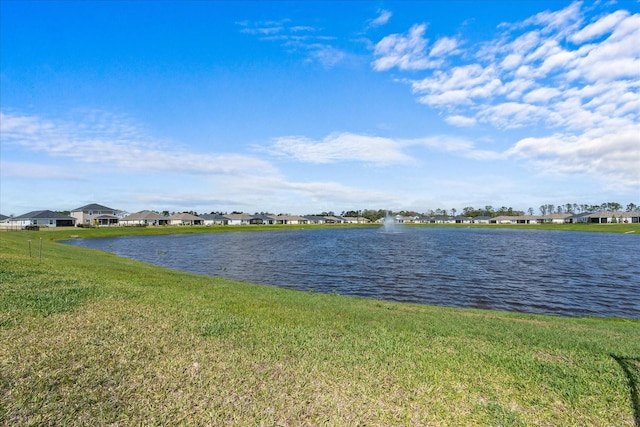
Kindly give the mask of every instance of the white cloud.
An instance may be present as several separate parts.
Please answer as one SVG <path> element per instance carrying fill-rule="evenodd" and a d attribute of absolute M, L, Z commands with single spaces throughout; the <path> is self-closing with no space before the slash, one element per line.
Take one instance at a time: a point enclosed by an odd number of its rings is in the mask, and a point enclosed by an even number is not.
<path fill-rule="evenodd" d="M 546 130 L 551 135 L 514 141 L 504 154 L 527 162 L 545 173 L 551 170 L 561 173 L 591 173 L 609 182 L 625 178 L 627 183 L 638 185 L 640 134 L 640 15 L 619 9 L 586 20 L 581 2 L 575 2 L 561 10 L 539 13 L 521 22 L 500 25 L 501 32 L 492 39 L 462 47 L 451 42 L 450 48 L 459 52 L 455 62 L 430 69 L 413 65 L 423 61 L 427 41 L 424 37 L 425 24 L 415 25 L 409 35 L 390 35 L 379 43 L 373 68 L 379 71 L 395 67 L 401 70 L 423 70 L 425 76 L 408 81 L 418 101 L 442 112 L 446 123 L 458 127 L 471 127 L 486 123 L 500 130 L 532 128 L 537 135 Z M 473 149 L 466 150 L 466 156 L 494 158 L 499 154 Z"/>
<path fill-rule="evenodd" d="M 239 154 L 194 153 L 171 146 L 145 135 L 144 131 L 122 118 L 101 112 L 92 111 L 76 117 L 71 121 L 42 119 L 38 117 L 0 113 L 0 130 L 3 145 L 15 144 L 30 151 L 44 153 L 52 157 L 69 158 L 81 163 L 98 165 L 115 170 L 143 173 L 154 172 L 193 174 L 241 174 L 256 170 L 266 174 L 278 173 L 269 163 L 257 158 Z"/>
<path fill-rule="evenodd" d="M 620 10 L 607 15 L 595 22 L 586 26 L 569 37 L 569 40 L 577 44 L 581 44 L 609 33 L 617 27 L 621 21 L 629 16 L 628 11 Z"/>
<path fill-rule="evenodd" d="M 472 117 L 468 117 L 460 115 L 455 115 L 451 116 L 446 116 L 445 121 L 451 125 L 459 127 L 469 127 L 473 126 L 477 123 L 476 119 Z"/>
<path fill-rule="evenodd" d="M 335 133 L 329 135 L 320 141 L 298 136 L 277 138 L 268 150 L 270 154 L 277 156 L 284 156 L 301 162 L 321 164 L 344 162 L 358 162 L 370 165 L 381 166 L 404 165 L 415 165 L 419 164 L 417 159 L 406 153 L 411 147 L 421 147 L 436 151 L 452 153 L 461 156 L 480 160 L 497 159 L 502 157 L 501 153 L 477 149 L 474 143 L 466 139 L 444 135 L 409 139 L 396 139 L 349 133 Z M 467 120 L 474 120 L 460 117 L 451 119 L 462 125 Z"/>
<path fill-rule="evenodd" d="M 455 38 L 443 37 L 435 42 L 428 55 L 433 57 L 440 56 L 449 55 L 457 52 L 457 49 L 459 45 L 459 41 Z"/>
<path fill-rule="evenodd" d="M 58 180 L 66 180 L 81 181 L 85 179 L 74 171 L 70 171 L 68 167 L 35 163 L 31 162 L 19 162 L 7 161 L 1 160 L 0 165 L 1 175 L 5 178 L 18 178 L 24 180 L 35 179 Z"/>
<path fill-rule="evenodd" d="M 290 157 L 302 162 L 315 163 L 329 163 L 347 161 L 355 161 L 378 165 L 403 164 L 414 162 L 412 158 L 402 152 L 403 145 L 397 141 L 386 138 L 348 133 L 332 133 L 320 141 L 300 136 L 293 136 L 276 138 L 270 149 L 271 154 Z"/>
<path fill-rule="evenodd" d="M 308 62 L 318 62 L 322 64 L 325 68 L 331 68 L 335 66 L 343 60 L 346 56 L 345 52 L 339 49 L 333 47 L 329 45 L 321 44 L 308 45 L 309 53 Z"/>
<path fill-rule="evenodd" d="M 558 89 L 550 87 L 544 87 L 532 90 L 523 96 L 523 100 L 527 103 L 543 103 L 547 102 L 552 99 L 561 95 L 561 93 Z"/>
<path fill-rule="evenodd" d="M 382 26 L 387 24 L 392 16 L 392 14 L 389 10 L 380 10 L 378 11 L 379 13 L 378 17 L 370 21 L 369 26 L 371 28 Z"/>
<path fill-rule="evenodd" d="M 374 69 L 378 71 L 384 71 L 396 67 L 402 70 L 420 70 L 438 67 L 442 63 L 441 60 L 431 60 L 427 58 L 426 52 L 428 41 L 424 36 L 426 29 L 426 24 L 415 24 L 409 31 L 407 35 L 397 34 L 393 34 L 385 37 L 375 45 L 374 56 L 377 57 L 372 64 Z"/>
<path fill-rule="evenodd" d="M 603 177 L 610 183 L 615 184 L 620 188 L 636 189 L 640 187 L 640 126 L 636 124 L 627 126 L 614 133 L 598 129 L 591 130 L 579 135 L 558 133 L 547 137 L 533 138 L 525 138 L 517 142 L 506 154 L 515 157 L 532 161 L 538 168 L 546 173 L 575 173 L 592 174 L 591 179 L 596 181 L 599 177 Z"/>

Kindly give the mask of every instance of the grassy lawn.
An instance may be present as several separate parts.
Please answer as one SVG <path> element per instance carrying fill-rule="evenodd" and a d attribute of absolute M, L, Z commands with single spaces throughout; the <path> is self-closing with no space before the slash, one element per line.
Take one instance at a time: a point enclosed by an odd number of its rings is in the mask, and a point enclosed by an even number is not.
<path fill-rule="evenodd" d="M 124 259 L 106 253 L 55 243 L 60 238 L 175 231 L 161 228 L 155 231 L 134 228 L 0 233 L 0 425 L 266 425 L 386 426 L 409 425 L 458 426 L 478 425 L 529 426 L 640 426 L 640 320 L 567 318 L 394 303 L 282 289 L 178 272 Z M 638 225 L 578 226 L 582 231 L 596 226 L 609 231 L 640 233 Z M 43 241 L 42 262 L 38 256 L 40 237 Z M 28 251 L 28 240 L 32 240 L 32 258 Z"/>

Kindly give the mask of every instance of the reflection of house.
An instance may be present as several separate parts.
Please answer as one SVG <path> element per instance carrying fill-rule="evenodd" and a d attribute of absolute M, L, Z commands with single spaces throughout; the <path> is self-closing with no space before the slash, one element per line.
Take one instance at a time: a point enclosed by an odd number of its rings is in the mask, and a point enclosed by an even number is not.
<path fill-rule="evenodd" d="M 97 204 L 89 204 L 82 207 L 77 208 L 69 212 L 71 216 L 76 219 L 76 224 L 89 226 L 94 225 L 114 225 L 118 224 L 119 219 L 117 215 L 117 211 L 111 208 Z"/>
<path fill-rule="evenodd" d="M 42 210 L 38 211 L 34 211 L 15 217 L 10 218 L 6 220 L 9 227 L 26 227 L 30 226 L 49 227 L 53 227 L 74 226 L 76 222 L 75 218 L 48 210 Z"/>
<path fill-rule="evenodd" d="M 172 225 L 203 225 L 205 221 L 201 218 L 192 214 L 186 213 L 178 213 L 168 218 L 169 224 Z"/>
<path fill-rule="evenodd" d="M 124 218 L 120 220 L 119 224 L 125 226 L 144 226 L 151 225 L 155 226 L 160 225 L 167 225 L 169 220 L 168 217 L 162 215 L 156 212 L 145 210 L 140 212 L 129 215 Z"/>

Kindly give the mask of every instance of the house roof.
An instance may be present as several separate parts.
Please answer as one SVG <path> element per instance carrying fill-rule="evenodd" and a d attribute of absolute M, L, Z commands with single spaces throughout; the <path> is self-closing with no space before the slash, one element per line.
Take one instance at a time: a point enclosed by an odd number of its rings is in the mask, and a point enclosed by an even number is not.
<path fill-rule="evenodd" d="M 3 221 L 9 218 L 9 216 L 4 215 L 0 214 L 0 221 Z"/>
<path fill-rule="evenodd" d="M 70 212 L 85 211 L 114 211 L 116 210 L 102 205 L 93 203 L 94 204 L 89 204 L 75 209 Z"/>
<path fill-rule="evenodd" d="M 292 215 L 276 215 L 278 216 L 273 216 L 270 218 L 277 220 L 296 221 L 304 220 L 308 220 L 308 218 L 300 216 Z"/>
<path fill-rule="evenodd" d="M 144 210 L 139 212 L 129 215 L 121 220 L 124 221 L 147 220 L 167 220 L 168 218 L 156 212 L 151 211 L 147 210 Z"/>
<path fill-rule="evenodd" d="M 202 218 L 188 213 L 178 213 L 168 218 L 171 220 L 192 220 L 190 221 L 197 220 L 202 220 Z"/>
<path fill-rule="evenodd" d="M 103 214 L 98 216 L 94 219 L 118 219 L 118 217 L 114 215 L 110 214 Z"/>
<path fill-rule="evenodd" d="M 544 219 L 564 219 L 569 218 L 573 216 L 573 214 L 568 214 L 570 213 L 564 214 L 560 213 L 556 213 L 554 214 L 550 214 L 542 216 L 537 217 L 537 218 Z"/>
<path fill-rule="evenodd" d="M 224 221 L 229 219 L 225 216 L 220 214 L 203 214 L 198 216 L 201 216 L 199 217 L 205 220 L 215 220 Z"/>
<path fill-rule="evenodd" d="M 499 221 L 503 221 L 507 220 L 510 221 L 515 220 L 519 217 L 513 216 L 507 216 L 503 215 L 501 216 L 497 216 L 493 218 L 492 219 L 492 220 Z"/>
<path fill-rule="evenodd" d="M 69 216 L 56 212 L 48 210 L 40 210 L 38 211 L 32 211 L 16 217 L 12 218 L 12 220 L 40 219 L 61 219 L 76 220 Z"/>
<path fill-rule="evenodd" d="M 230 214 L 224 215 L 227 219 L 232 220 L 249 220 L 253 218 L 253 216 L 245 213 L 241 213 L 239 214 Z"/>
<path fill-rule="evenodd" d="M 640 212 L 636 211 L 627 212 L 617 211 L 598 211 L 600 212 L 590 213 L 585 217 L 592 218 L 601 218 L 622 217 L 624 218 L 640 216 Z"/>

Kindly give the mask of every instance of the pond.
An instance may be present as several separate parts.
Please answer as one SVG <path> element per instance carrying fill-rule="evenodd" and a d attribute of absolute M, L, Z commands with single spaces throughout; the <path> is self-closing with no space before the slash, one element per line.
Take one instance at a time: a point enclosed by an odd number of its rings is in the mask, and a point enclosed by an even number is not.
<path fill-rule="evenodd" d="M 76 239 L 65 243 L 103 250 L 125 257 L 184 271 L 288 288 L 404 302 L 570 316 L 590 316 L 640 318 L 640 237 L 622 234 L 512 229 L 408 227 L 389 232 L 376 228 L 354 228 L 283 230 L 122 237 L 94 239 Z"/>

